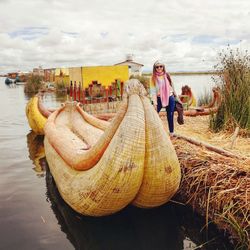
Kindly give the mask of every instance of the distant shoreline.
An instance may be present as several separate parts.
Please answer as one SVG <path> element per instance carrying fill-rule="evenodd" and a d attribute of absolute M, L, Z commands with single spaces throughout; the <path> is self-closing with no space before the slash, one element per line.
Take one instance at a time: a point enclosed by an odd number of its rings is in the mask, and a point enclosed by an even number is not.
<path fill-rule="evenodd" d="M 218 72 L 169 72 L 171 76 L 172 75 L 218 75 Z M 152 74 L 152 72 L 146 72 L 141 74 L 144 76 L 148 76 Z"/>

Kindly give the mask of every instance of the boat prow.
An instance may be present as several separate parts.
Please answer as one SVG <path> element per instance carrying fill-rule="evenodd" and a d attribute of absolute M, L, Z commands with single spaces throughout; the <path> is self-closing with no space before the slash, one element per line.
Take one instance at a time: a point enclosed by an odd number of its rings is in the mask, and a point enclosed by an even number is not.
<path fill-rule="evenodd" d="M 40 135 L 44 135 L 44 127 L 48 117 L 51 113 L 42 103 L 41 98 L 38 94 L 30 99 L 26 106 L 26 114 L 30 128 L 37 134 Z"/>

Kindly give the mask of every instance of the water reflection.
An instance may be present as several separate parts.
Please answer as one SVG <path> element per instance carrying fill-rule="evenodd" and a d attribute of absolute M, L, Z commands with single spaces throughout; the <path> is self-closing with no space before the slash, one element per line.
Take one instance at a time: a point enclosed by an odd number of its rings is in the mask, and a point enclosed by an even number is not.
<path fill-rule="evenodd" d="M 61 103 L 63 103 L 67 101 L 67 94 L 66 92 L 58 91 L 56 92 L 41 92 L 40 94 L 43 102 L 45 106 L 53 106 L 55 108 L 59 107 Z M 28 100 L 34 96 L 36 94 L 34 93 L 30 93 L 24 92 L 25 99 Z"/>
<path fill-rule="evenodd" d="M 46 163 L 44 146 L 43 142 L 44 136 L 38 135 L 32 131 L 28 134 L 27 135 L 27 142 L 29 153 L 29 157 L 32 161 L 34 166 L 33 169 L 36 172 L 37 176 L 43 177 L 44 175 L 44 171 L 46 167 Z"/>
<path fill-rule="evenodd" d="M 232 248 L 222 236 L 217 232 L 215 228 L 210 227 L 210 231 L 201 230 L 205 222 L 204 218 L 202 218 L 183 206 L 169 203 L 161 207 L 147 210 L 137 208 L 130 206 L 118 213 L 110 216 L 98 218 L 83 216 L 74 211 L 64 202 L 59 193 L 48 167 L 44 153 L 43 140 L 43 136 L 37 136 L 32 132 L 27 135 L 27 142 L 29 150 L 29 156 L 33 163 L 36 174 L 40 177 L 45 176 L 47 190 L 46 195 L 48 200 L 62 231 L 66 234 L 67 238 L 76 249 L 143 249 L 147 250 L 156 249 L 171 249 L 169 250 L 193 249 L 204 244 L 200 249 L 230 249 Z"/>
<path fill-rule="evenodd" d="M 121 212 L 111 216 L 96 218 L 82 216 L 73 211 L 61 198 L 57 190 L 52 177 L 48 170 L 46 174 L 47 196 L 51 202 L 51 206 L 61 226 L 61 230 L 67 234 L 67 238 L 69 239 L 76 249 L 159 249 L 172 249 L 182 249 L 183 236 L 179 231 L 175 210 L 170 207 L 165 211 L 162 209 L 156 209 L 159 211 L 137 209 L 133 207 L 129 207 Z"/>

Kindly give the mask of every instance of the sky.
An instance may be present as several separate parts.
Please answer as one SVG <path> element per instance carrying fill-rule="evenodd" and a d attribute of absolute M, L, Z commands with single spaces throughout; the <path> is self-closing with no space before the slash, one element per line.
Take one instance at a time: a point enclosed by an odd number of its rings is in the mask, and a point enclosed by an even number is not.
<path fill-rule="evenodd" d="M 244 0 L 144 0 L 29 0 L 0 0 L 0 74 L 15 71 L 29 71 L 38 66 L 45 68 L 105 65 L 112 65 L 124 61 L 128 54 L 132 54 L 135 62 L 144 64 L 143 71 L 150 71 L 154 62 L 159 60 L 165 63 L 167 70 L 171 72 L 186 71 L 202 71 L 213 70 L 218 61 L 218 54 L 229 45 L 233 49 L 238 47 L 241 51 L 250 50 L 250 0 Z"/>

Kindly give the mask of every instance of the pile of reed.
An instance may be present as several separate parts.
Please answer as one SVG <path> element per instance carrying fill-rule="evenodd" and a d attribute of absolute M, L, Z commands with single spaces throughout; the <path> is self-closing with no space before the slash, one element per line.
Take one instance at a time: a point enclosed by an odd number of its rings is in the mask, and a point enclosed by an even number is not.
<path fill-rule="evenodd" d="M 180 139 L 176 139 L 174 143 L 181 166 L 182 170 L 182 180 L 178 195 L 174 198 L 184 203 L 192 206 L 195 211 L 206 217 L 206 227 L 210 222 L 214 222 L 219 228 L 224 230 L 229 233 L 231 239 L 239 249 L 248 249 L 250 242 L 249 238 L 250 234 L 250 159 L 229 158 L 208 150 L 204 148 L 196 146 Z"/>

